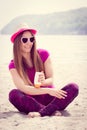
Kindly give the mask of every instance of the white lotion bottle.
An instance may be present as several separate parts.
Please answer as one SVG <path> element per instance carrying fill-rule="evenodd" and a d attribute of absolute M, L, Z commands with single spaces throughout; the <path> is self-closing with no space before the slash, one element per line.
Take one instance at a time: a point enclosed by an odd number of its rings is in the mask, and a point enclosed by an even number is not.
<path fill-rule="evenodd" d="M 41 82 L 39 82 L 39 74 L 40 76 L 41 72 L 36 72 L 35 74 L 34 81 L 34 85 L 36 88 L 40 88 L 41 84 Z"/>

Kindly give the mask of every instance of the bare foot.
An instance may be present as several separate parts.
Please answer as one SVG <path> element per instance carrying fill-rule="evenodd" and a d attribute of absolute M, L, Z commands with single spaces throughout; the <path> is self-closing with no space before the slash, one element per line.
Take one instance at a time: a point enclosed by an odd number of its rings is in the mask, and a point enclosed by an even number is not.
<path fill-rule="evenodd" d="M 61 112 L 57 110 L 58 111 L 55 111 L 53 115 L 56 116 L 62 116 L 62 113 Z"/>
<path fill-rule="evenodd" d="M 40 113 L 38 112 L 29 112 L 28 115 L 28 117 L 32 118 L 37 117 L 41 117 Z"/>

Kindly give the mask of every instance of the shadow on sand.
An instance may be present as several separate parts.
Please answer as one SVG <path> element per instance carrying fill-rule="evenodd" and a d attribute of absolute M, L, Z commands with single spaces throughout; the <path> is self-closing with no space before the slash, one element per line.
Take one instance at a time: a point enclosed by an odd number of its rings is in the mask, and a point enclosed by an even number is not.
<path fill-rule="evenodd" d="M 6 112 L 0 112 L 0 119 L 1 119 L 5 118 L 3 119 L 10 117 L 12 117 L 14 115 L 19 115 L 25 117 L 26 117 L 26 114 L 18 112 L 19 111 L 8 111 Z M 67 110 L 63 110 L 62 112 L 61 110 L 62 116 L 67 117 L 71 116 L 70 115 L 70 114 Z"/>

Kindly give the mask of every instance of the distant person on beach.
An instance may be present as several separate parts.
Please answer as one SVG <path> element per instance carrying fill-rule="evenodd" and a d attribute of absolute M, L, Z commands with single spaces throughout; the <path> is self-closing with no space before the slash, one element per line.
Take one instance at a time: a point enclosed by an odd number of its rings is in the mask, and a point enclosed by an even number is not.
<path fill-rule="evenodd" d="M 10 62 L 9 65 L 9 69 L 14 83 L 16 87 L 17 88 L 13 89 L 9 92 L 9 100 L 19 111 L 24 113 L 33 118 L 34 117 L 39 117 L 56 115 L 57 116 L 61 115 L 61 110 L 64 110 L 77 96 L 79 91 L 78 86 L 77 84 L 73 83 L 69 83 L 59 90 L 53 84 L 53 73 L 50 55 L 48 51 L 44 49 L 37 49 L 36 46 L 36 40 L 35 36 L 37 31 L 34 29 L 29 28 L 27 25 L 23 25 L 25 26 L 21 26 L 11 37 L 11 41 L 13 44 L 13 58 Z"/>

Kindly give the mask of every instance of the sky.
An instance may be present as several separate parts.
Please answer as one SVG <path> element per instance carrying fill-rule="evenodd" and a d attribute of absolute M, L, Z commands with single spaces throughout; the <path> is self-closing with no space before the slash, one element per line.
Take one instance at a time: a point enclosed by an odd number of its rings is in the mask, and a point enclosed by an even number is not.
<path fill-rule="evenodd" d="M 66 10 L 76 9 L 82 7 L 87 7 L 87 0 L 0 0 L 0 28 L 1 28 L 8 23 L 13 19 L 18 16 L 26 14 L 46 14 L 55 12 L 68 11 Z"/>

